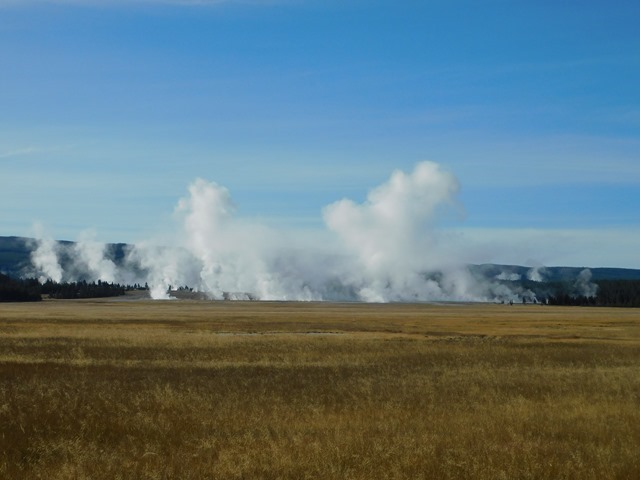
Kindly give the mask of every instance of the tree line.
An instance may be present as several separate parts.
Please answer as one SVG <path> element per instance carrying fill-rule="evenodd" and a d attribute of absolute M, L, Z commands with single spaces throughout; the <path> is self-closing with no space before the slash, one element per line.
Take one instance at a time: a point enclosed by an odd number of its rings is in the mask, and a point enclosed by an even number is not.
<path fill-rule="evenodd" d="M 95 282 L 80 281 L 76 282 L 56 282 L 48 280 L 42 284 L 35 278 L 25 279 L 15 279 L 0 273 L 0 302 L 17 302 L 40 301 L 43 295 L 56 299 L 72 299 L 95 298 L 111 297 L 125 295 L 126 291 L 133 290 L 144 290 L 149 289 L 147 285 L 142 286 L 138 284 L 132 285 L 123 285 L 116 283 L 103 282 L 99 280 Z"/>
<path fill-rule="evenodd" d="M 18 302 L 37 301 L 41 300 L 41 286 L 37 279 L 17 280 L 3 274 L 0 274 L 0 302 Z"/>
<path fill-rule="evenodd" d="M 88 282 L 84 281 L 59 283 L 49 280 L 42 285 L 41 293 L 55 299 L 69 299 L 98 298 L 111 297 L 124 295 L 127 289 L 126 286 L 114 283 L 103 282 L 99 280 L 96 282 Z"/>
<path fill-rule="evenodd" d="M 592 296 L 576 295 L 572 295 L 565 291 L 560 291 L 555 294 L 547 298 L 549 304 L 554 305 L 602 306 L 619 307 L 640 307 L 640 281 L 636 280 L 600 280 L 595 282 L 598 287 L 596 295 Z"/>
<path fill-rule="evenodd" d="M 43 295 L 56 299 L 76 299 L 122 296 L 129 290 L 147 290 L 149 285 L 124 285 L 100 281 L 94 282 L 81 281 L 77 282 L 56 282 L 49 280 L 42 284 L 36 278 L 24 279 L 16 279 L 0 273 L 0 302 L 16 302 L 37 301 L 41 300 Z M 596 306 L 625 307 L 640 307 L 640 280 L 599 280 L 594 283 L 598 286 L 596 295 L 590 296 L 576 294 L 571 283 L 553 282 L 541 285 L 537 284 L 538 288 L 532 289 L 535 293 L 538 302 L 551 305 Z M 187 287 L 180 288 L 191 290 Z"/>

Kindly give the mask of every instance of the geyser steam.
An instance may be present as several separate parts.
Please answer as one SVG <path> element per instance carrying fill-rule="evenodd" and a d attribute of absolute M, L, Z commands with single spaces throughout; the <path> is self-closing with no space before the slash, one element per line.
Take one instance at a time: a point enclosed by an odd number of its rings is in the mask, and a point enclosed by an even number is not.
<path fill-rule="evenodd" d="M 59 280 L 74 275 L 109 281 L 148 283 L 153 298 L 169 298 L 169 287 L 187 285 L 208 294 L 212 298 L 252 298 L 266 300 L 347 300 L 366 301 L 491 300 L 499 293 L 492 286 L 472 278 L 467 269 L 444 255 L 439 246 L 443 240 L 435 228 L 437 218 L 446 208 L 456 204 L 455 197 L 459 187 L 456 178 L 433 162 L 422 162 L 410 173 L 395 171 L 386 182 L 371 190 L 366 200 L 360 204 L 346 198 L 324 207 L 323 218 L 328 231 L 323 234 L 333 235 L 333 244 L 326 242 L 321 246 L 292 240 L 291 236 L 255 222 L 246 222 L 235 217 L 235 207 L 227 188 L 198 178 L 188 187 L 188 196 L 179 200 L 174 215 L 179 228 L 169 247 L 150 242 L 140 243 L 131 248 L 122 264 L 117 266 L 105 256 L 104 247 L 96 243 L 91 235 L 84 235 L 70 254 L 73 272 L 62 272 L 55 245 L 49 240 L 41 240 L 33 256 L 33 264 L 41 276 Z"/>
<path fill-rule="evenodd" d="M 31 255 L 31 261 L 41 284 L 50 279 L 59 283 L 63 278 L 63 271 L 58 259 L 58 250 L 57 252 L 58 243 L 51 237 L 46 234 L 42 225 L 36 224 L 33 229 L 35 235 L 38 240 L 36 246 Z"/>
<path fill-rule="evenodd" d="M 347 252 L 355 261 L 350 272 L 345 272 L 356 286 L 360 299 L 368 301 L 382 301 L 412 299 L 424 299 L 443 296 L 437 284 L 427 281 L 424 274 L 450 266 L 439 265 L 434 254 L 434 234 L 432 222 L 441 206 L 453 203 L 454 197 L 459 188 L 457 180 L 450 173 L 442 171 L 436 163 L 424 162 L 417 165 L 411 175 L 395 170 L 389 181 L 370 191 L 366 202 L 359 205 L 348 199 L 341 200 L 324 208 L 324 220 L 329 229 L 337 234 L 343 242 Z"/>

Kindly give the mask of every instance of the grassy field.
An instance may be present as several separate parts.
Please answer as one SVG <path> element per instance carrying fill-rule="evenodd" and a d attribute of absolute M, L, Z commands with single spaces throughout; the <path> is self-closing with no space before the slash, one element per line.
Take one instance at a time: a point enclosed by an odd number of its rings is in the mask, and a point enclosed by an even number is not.
<path fill-rule="evenodd" d="M 36 304 L 0 304 L 0 478 L 5 479 L 436 479 L 459 478 L 490 479 L 640 479 L 640 310 L 622 309 L 487 305 L 365 305 L 360 304 L 109 301 L 49 301 Z"/>

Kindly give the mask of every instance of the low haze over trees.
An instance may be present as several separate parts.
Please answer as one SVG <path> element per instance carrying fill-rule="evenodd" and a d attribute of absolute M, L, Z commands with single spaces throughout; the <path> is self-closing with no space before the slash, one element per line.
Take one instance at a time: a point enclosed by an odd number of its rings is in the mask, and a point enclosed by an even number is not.
<path fill-rule="evenodd" d="M 627 307 L 640 307 L 640 269 L 606 268 L 546 267 L 535 268 L 512 265 L 483 264 L 467 266 L 468 271 L 479 284 L 492 286 L 486 297 L 496 301 L 561 305 L 579 305 Z M 37 242 L 33 239 L 17 237 L 0 237 L 0 301 L 38 301 L 43 296 L 56 299 L 66 298 L 73 299 L 118 296 L 129 290 L 147 290 L 148 286 L 118 284 L 92 280 L 95 272 L 82 272 L 73 256 L 76 252 L 76 244 L 72 242 L 56 242 L 61 270 L 77 273 L 59 277 L 76 281 L 63 283 L 47 280 L 42 284 L 31 276 L 50 277 L 46 272 L 40 272 L 32 265 L 33 257 Z M 100 257 L 109 265 L 124 269 L 126 253 L 131 246 L 124 244 L 107 244 Z M 132 278 L 144 283 L 148 273 L 142 268 L 127 271 L 128 275 L 121 278 Z M 246 292 L 224 292 L 223 299 L 252 299 L 251 294 Z M 430 272 L 428 278 L 438 283 L 442 281 L 438 272 Z M 187 286 L 178 288 L 178 293 L 199 293 Z M 208 298 L 204 291 L 201 298 Z M 113 275 L 108 278 L 120 278 Z"/>
<path fill-rule="evenodd" d="M 600 280 L 593 283 L 597 287 L 596 294 L 588 296 L 575 292 L 573 283 L 567 282 L 535 282 L 535 287 L 531 282 L 523 281 L 529 287 L 534 287 L 527 290 L 533 295 L 523 297 L 523 303 L 536 303 L 554 305 L 589 306 L 634 307 L 640 307 L 640 280 Z M 36 279 L 16 279 L 0 273 L 0 302 L 14 302 L 37 301 L 41 300 L 43 296 L 54 299 L 76 299 L 110 297 L 124 295 L 129 290 L 147 290 L 148 286 L 134 285 L 124 285 L 99 281 L 95 282 L 88 282 L 84 281 L 59 283 L 49 280 L 42 284 Z M 192 291 L 189 287 L 181 287 L 181 289 Z"/>

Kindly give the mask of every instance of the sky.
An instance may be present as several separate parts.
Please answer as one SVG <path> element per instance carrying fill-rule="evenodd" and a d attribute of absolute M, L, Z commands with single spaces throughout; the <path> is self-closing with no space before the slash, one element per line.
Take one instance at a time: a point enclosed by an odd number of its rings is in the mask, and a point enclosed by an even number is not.
<path fill-rule="evenodd" d="M 280 229 L 320 237 L 327 235 L 322 208 L 346 197 L 360 203 L 396 170 L 409 172 L 421 161 L 436 162 L 459 181 L 458 206 L 439 219 L 439 228 L 450 233 L 470 262 L 640 268 L 640 56 L 639 1 L 502 0 L 470 1 L 199 0 L 0 0 L 0 235 L 34 236 L 34 223 L 41 223 L 56 239 L 75 240 L 89 228 L 103 242 L 138 242 L 171 228 L 177 203 L 194 180 L 200 177 L 228 188 L 238 216 Z"/>

